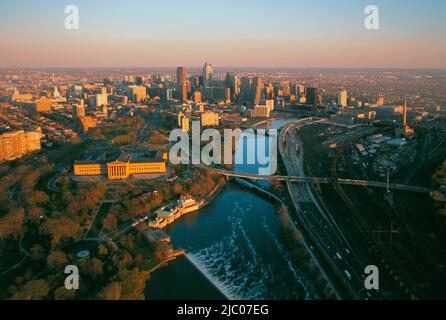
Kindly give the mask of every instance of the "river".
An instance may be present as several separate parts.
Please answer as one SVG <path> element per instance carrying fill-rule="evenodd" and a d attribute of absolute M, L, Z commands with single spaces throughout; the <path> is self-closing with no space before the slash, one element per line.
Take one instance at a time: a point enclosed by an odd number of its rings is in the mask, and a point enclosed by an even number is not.
<path fill-rule="evenodd" d="M 239 186 L 235 183 L 229 183 L 209 205 L 198 212 L 181 218 L 165 230 L 170 234 L 174 247 L 186 249 L 186 258 L 178 259 L 166 267 L 153 273 L 147 285 L 146 298 L 151 299 L 218 299 L 226 297 L 228 299 L 251 299 L 255 300 L 270 299 L 318 299 L 317 295 L 310 281 L 303 276 L 297 267 L 292 264 L 288 254 L 279 240 L 278 235 L 280 224 L 274 204 L 258 195 Z M 277 128 L 294 119 L 274 121 L 270 127 Z M 237 166 L 235 170 L 253 172 L 252 167 Z"/>

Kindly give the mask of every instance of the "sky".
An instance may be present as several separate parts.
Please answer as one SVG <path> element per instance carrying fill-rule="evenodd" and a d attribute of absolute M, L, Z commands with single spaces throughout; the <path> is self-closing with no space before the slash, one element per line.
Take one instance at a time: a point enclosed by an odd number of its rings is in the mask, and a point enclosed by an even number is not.
<path fill-rule="evenodd" d="M 319 67 L 348 68 L 446 68 L 446 0 L 440 0 L 161 0 L 0 0 L 0 67 L 156 67 L 201 66 L 206 60 L 218 67 Z M 364 27 L 365 9 L 370 3 L 379 7 L 380 23 L 379 30 L 368 30 Z M 64 24 L 66 16 L 64 8 L 72 4 L 79 8 L 79 30 L 66 30 Z"/>

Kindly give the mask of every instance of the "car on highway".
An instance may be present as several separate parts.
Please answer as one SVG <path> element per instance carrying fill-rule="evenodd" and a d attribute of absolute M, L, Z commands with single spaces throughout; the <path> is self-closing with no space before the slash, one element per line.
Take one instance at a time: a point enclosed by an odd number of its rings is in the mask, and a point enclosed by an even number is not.
<path fill-rule="evenodd" d="M 352 277 L 349 271 L 348 270 L 344 270 L 344 274 L 346 275 L 348 280 L 351 280 L 352 278 Z"/>

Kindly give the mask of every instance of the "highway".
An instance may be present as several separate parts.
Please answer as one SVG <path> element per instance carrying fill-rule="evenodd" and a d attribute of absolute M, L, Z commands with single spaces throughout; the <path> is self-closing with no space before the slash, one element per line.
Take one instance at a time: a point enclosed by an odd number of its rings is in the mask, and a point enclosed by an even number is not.
<path fill-rule="evenodd" d="M 346 298 L 359 299 L 377 299 L 381 298 L 379 292 L 373 291 L 365 291 L 364 284 L 363 274 L 365 266 L 346 240 L 342 232 L 313 188 L 309 180 L 293 181 L 289 179 L 286 181 L 289 192 L 299 218 L 301 227 L 307 232 L 330 267 L 332 272 L 343 286 L 348 294 Z M 279 149 L 288 174 L 291 176 L 305 177 L 303 165 L 303 150 L 300 139 L 294 132 L 294 130 L 313 123 L 312 121 L 301 121 L 287 127 L 282 130 L 279 143 Z"/>

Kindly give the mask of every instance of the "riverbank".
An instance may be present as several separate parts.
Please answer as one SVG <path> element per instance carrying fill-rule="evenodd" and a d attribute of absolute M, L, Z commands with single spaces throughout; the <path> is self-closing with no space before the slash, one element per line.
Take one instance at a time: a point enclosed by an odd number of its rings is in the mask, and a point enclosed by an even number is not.
<path fill-rule="evenodd" d="M 218 183 L 205 197 L 197 201 L 192 204 L 185 207 L 181 207 L 173 208 L 169 216 L 166 217 L 149 223 L 149 227 L 153 229 L 163 229 L 176 221 L 186 215 L 199 211 L 210 203 L 224 186 L 226 184 L 224 181 Z"/>
<path fill-rule="evenodd" d="M 175 263 L 176 260 L 181 259 L 186 256 L 186 251 L 183 249 L 176 249 L 176 251 L 172 245 L 174 251 L 156 265 L 149 269 L 148 272 L 150 276 L 155 272 L 161 269 L 170 267 L 169 264 Z M 214 188 L 205 198 L 200 200 L 197 210 L 191 211 L 187 213 L 190 214 L 198 211 L 209 205 L 212 201 L 226 185 L 226 181 L 221 183 L 217 184 Z M 227 300 L 229 299 L 205 274 L 200 271 L 196 265 L 192 262 L 190 258 L 187 258 L 190 264 L 193 264 L 196 270 L 201 273 L 203 277 L 207 279 L 208 283 L 203 285 L 212 287 L 219 292 L 219 294 L 213 293 L 210 295 L 218 298 L 220 296 Z M 180 262 L 181 266 L 185 264 L 185 262 Z M 166 224 L 162 229 L 168 226 L 170 224 Z M 177 298 L 180 299 L 188 299 L 187 297 L 185 298 Z M 186 214 L 181 216 L 178 218 L 184 217 Z M 175 270 L 177 267 L 171 267 Z M 205 282 L 204 280 L 200 280 L 201 282 Z M 212 291 L 211 289 L 206 291 Z M 174 223 L 174 221 L 171 222 Z"/>
<path fill-rule="evenodd" d="M 274 205 L 264 198 L 259 198 L 256 194 L 241 187 L 234 183 L 228 183 L 208 206 L 204 208 L 198 213 L 185 216 L 167 228 L 166 232 L 171 236 L 174 246 L 185 248 L 187 252 L 186 256 L 207 280 L 216 291 L 230 299 L 240 299 L 259 300 L 266 299 L 275 300 L 282 299 L 289 300 L 318 299 L 317 293 L 298 268 L 294 267 L 288 254 L 279 239 L 280 224 Z M 170 287 L 183 286 L 184 280 L 190 277 L 188 270 L 182 272 L 172 268 L 182 257 L 172 262 L 166 267 L 155 272 L 148 283 L 148 288 L 157 284 L 158 273 L 172 273 L 172 278 L 163 276 L 164 286 Z M 160 289 L 159 299 L 165 298 L 164 289 Z M 152 292 L 150 298 L 157 297 L 156 292 Z M 177 279 L 179 271 L 183 280 Z M 192 286 L 191 291 L 200 290 Z M 177 289 L 184 292 L 184 288 Z"/>

